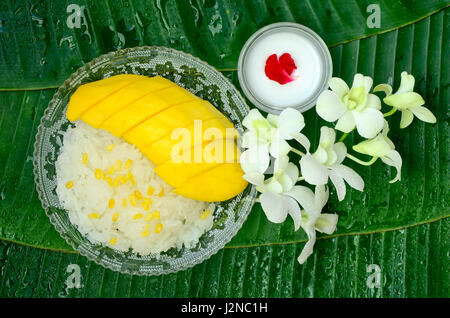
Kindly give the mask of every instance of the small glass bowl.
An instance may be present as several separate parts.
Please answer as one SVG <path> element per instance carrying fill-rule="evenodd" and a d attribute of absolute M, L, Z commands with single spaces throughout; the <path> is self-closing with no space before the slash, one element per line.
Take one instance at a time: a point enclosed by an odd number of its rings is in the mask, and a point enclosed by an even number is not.
<path fill-rule="evenodd" d="M 323 71 L 320 80 L 320 84 L 316 86 L 315 90 L 307 100 L 290 107 L 294 108 L 302 112 L 306 111 L 314 106 L 321 92 L 328 88 L 328 81 L 332 75 L 332 61 L 330 53 L 327 46 L 319 35 L 310 29 L 300 24 L 288 22 L 281 22 L 268 25 L 260 29 L 249 38 L 244 45 L 240 53 L 238 64 L 238 77 L 241 88 L 248 99 L 257 107 L 262 110 L 271 113 L 278 114 L 287 107 L 283 107 L 269 104 L 260 99 L 251 89 L 245 74 L 244 68 L 248 54 L 255 42 L 264 37 L 271 34 L 282 31 L 294 32 L 302 36 L 311 42 L 316 50 L 319 56 Z"/>
<path fill-rule="evenodd" d="M 155 275 L 166 274 L 189 268 L 209 258 L 228 243 L 242 226 L 250 211 L 256 195 L 256 188 L 250 185 L 241 193 L 230 200 L 217 203 L 214 213 L 214 223 L 211 229 L 203 234 L 195 247 L 178 249 L 174 247 L 158 255 L 140 255 L 131 251 L 122 252 L 101 244 L 90 242 L 69 219 L 67 211 L 62 208 L 56 192 L 57 181 L 55 163 L 58 157 L 63 140 L 62 136 L 70 124 L 66 117 L 67 104 L 74 91 L 83 84 L 119 74 L 137 74 L 149 76 L 159 75 L 169 79 L 200 97 L 209 101 L 232 121 L 238 131 L 243 132 L 242 121 L 249 110 L 243 98 L 233 85 L 218 71 L 206 63 L 186 53 L 163 47 L 137 47 L 108 53 L 99 57 L 84 65 L 68 78 L 54 95 L 43 115 L 35 140 L 33 162 L 36 187 L 42 205 L 51 222 L 63 238 L 77 251 L 91 260 L 109 269 L 129 274 L 144 275 Z"/>

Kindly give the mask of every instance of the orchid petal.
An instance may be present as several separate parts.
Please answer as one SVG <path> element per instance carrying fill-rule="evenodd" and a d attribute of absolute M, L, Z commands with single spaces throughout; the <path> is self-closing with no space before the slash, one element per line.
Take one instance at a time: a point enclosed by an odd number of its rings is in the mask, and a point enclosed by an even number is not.
<path fill-rule="evenodd" d="M 285 174 L 292 180 L 294 184 L 296 183 L 299 176 L 299 172 L 298 167 L 294 164 L 290 162 L 289 162 L 285 170 Z"/>
<path fill-rule="evenodd" d="M 283 187 L 282 185 L 276 178 L 272 177 L 268 179 L 267 179 L 263 187 L 263 192 L 269 192 L 277 194 L 279 194 L 283 193 Z"/>
<path fill-rule="evenodd" d="M 395 167 L 397 171 L 396 177 L 388 182 L 393 183 L 401 180 L 401 175 L 402 159 L 400 155 L 397 151 L 393 150 L 391 150 L 388 155 L 385 156 L 380 159 L 384 162 L 384 163 L 389 165 Z"/>
<path fill-rule="evenodd" d="M 297 260 L 301 264 L 303 264 L 311 254 L 312 254 L 316 239 L 316 234 L 315 229 L 311 228 L 308 228 L 304 230 L 308 236 L 308 240 L 304 247 L 303 248 L 301 253 Z"/>
<path fill-rule="evenodd" d="M 242 177 L 250 183 L 261 187 L 264 185 L 264 175 L 262 174 L 256 173 L 252 172 L 254 173 L 247 173 L 242 176 Z"/>
<path fill-rule="evenodd" d="M 389 127 L 389 123 L 386 121 L 388 120 L 384 120 L 384 125 L 382 131 L 382 135 L 386 137 L 387 137 L 388 133 L 390 129 Z"/>
<path fill-rule="evenodd" d="M 408 127 L 411 123 L 413 121 L 414 115 L 410 110 L 406 109 L 401 111 L 401 115 L 400 128 L 403 128 L 401 129 Z"/>
<path fill-rule="evenodd" d="M 332 91 L 336 93 L 338 97 L 342 99 L 343 96 L 349 92 L 349 88 L 347 84 L 340 78 L 336 77 L 332 77 L 328 82 L 329 86 L 330 87 Z"/>
<path fill-rule="evenodd" d="M 384 125 L 382 132 L 382 135 L 386 143 L 391 149 L 395 149 L 395 146 L 393 142 L 387 137 L 390 128 L 388 123 L 386 119 Z"/>
<path fill-rule="evenodd" d="M 383 157 L 392 150 L 391 143 L 388 142 L 388 138 L 381 134 L 378 135 L 378 136 L 372 139 L 364 141 L 358 144 L 353 146 L 353 149 L 357 152 L 375 157 Z"/>
<path fill-rule="evenodd" d="M 338 220 L 338 216 L 339 215 L 335 214 L 322 213 L 317 219 L 315 223 L 315 229 L 320 232 L 322 233 L 331 234 L 335 231 Z"/>
<path fill-rule="evenodd" d="M 282 186 L 283 192 L 289 191 L 294 186 L 297 181 L 299 174 L 299 172 L 297 166 L 290 162 L 288 162 L 289 159 L 286 155 L 285 157 L 287 161 L 284 165 L 284 167 L 281 167 L 281 174 L 275 172 L 275 177 Z M 276 167 L 280 164 L 276 163 L 275 165 Z"/>
<path fill-rule="evenodd" d="M 289 140 L 293 138 L 293 134 L 300 132 L 304 128 L 305 124 L 303 115 L 297 110 L 292 108 L 287 108 L 281 112 L 279 116 L 278 124 L 279 134 L 280 132 L 280 137 L 286 140 Z"/>
<path fill-rule="evenodd" d="M 329 192 L 327 188 L 324 185 L 320 185 L 315 187 L 315 203 L 316 213 L 320 213 L 323 208 L 327 202 L 329 198 Z"/>
<path fill-rule="evenodd" d="M 314 211 L 315 209 L 315 198 L 314 194 L 312 190 L 304 186 L 294 186 L 291 190 L 285 193 L 287 195 L 295 199 L 305 210 L 310 211 Z"/>
<path fill-rule="evenodd" d="M 269 192 L 265 192 L 260 195 L 260 202 L 263 210 L 267 217 L 269 221 L 275 223 L 279 223 L 283 222 L 286 218 L 288 213 L 285 205 L 279 203 L 283 198 L 281 195 Z"/>
<path fill-rule="evenodd" d="M 302 217 L 300 208 L 297 202 L 293 199 L 289 197 L 284 197 L 283 202 L 286 208 L 288 213 L 292 218 L 294 222 L 294 231 L 296 231 L 300 228 L 302 221 Z"/>
<path fill-rule="evenodd" d="M 282 188 L 282 192 L 284 193 L 287 191 L 288 191 L 294 186 L 295 182 L 286 174 L 281 174 L 277 179 L 280 184 L 281 184 Z"/>
<path fill-rule="evenodd" d="M 416 116 L 416 117 L 425 122 L 432 123 L 436 123 L 436 118 L 430 110 L 422 106 L 417 106 L 419 107 L 412 107 L 408 109 Z"/>
<path fill-rule="evenodd" d="M 347 133 L 351 132 L 356 126 L 355 120 L 353 114 L 353 112 L 349 111 L 348 111 L 344 113 L 342 117 L 340 117 L 337 123 L 335 128 L 340 131 Z"/>
<path fill-rule="evenodd" d="M 346 187 L 344 181 L 344 180 L 336 171 L 332 170 L 330 172 L 329 170 L 329 175 L 330 179 L 335 187 L 339 202 L 340 201 L 341 201 L 345 198 L 346 192 Z"/>
<path fill-rule="evenodd" d="M 368 94 L 368 98 L 366 106 L 368 108 L 373 108 L 379 110 L 381 110 L 381 101 L 378 96 L 377 96 L 373 94 Z"/>
<path fill-rule="evenodd" d="M 372 78 L 368 76 L 364 76 L 364 82 L 365 92 L 368 94 L 369 93 L 371 89 L 373 84 L 373 80 Z"/>
<path fill-rule="evenodd" d="M 406 109 L 419 106 L 421 106 L 426 103 L 425 102 L 422 97 L 422 96 L 415 92 L 404 92 L 406 93 L 398 94 L 394 94 L 384 98 L 383 100 L 387 105 L 398 108 L 399 109 Z"/>
<path fill-rule="evenodd" d="M 256 172 L 261 174 L 265 172 L 269 166 L 270 162 L 270 159 L 267 147 L 267 145 L 263 145 L 255 148 L 250 148 L 243 152 L 240 156 L 240 162 L 242 169 L 245 173 Z"/>
<path fill-rule="evenodd" d="M 328 179 L 328 169 L 321 164 L 310 154 L 305 154 L 300 161 L 301 171 L 302 175 L 309 184 L 318 185 L 322 185 L 327 183 Z"/>
<path fill-rule="evenodd" d="M 245 117 L 242 122 L 243 126 L 247 128 L 248 129 L 253 129 L 254 127 L 254 121 L 265 121 L 265 119 L 258 109 L 254 108 L 255 109 L 251 109 L 247 115 Z"/>
<path fill-rule="evenodd" d="M 378 91 L 384 92 L 386 96 L 388 96 L 392 94 L 392 90 L 393 90 L 391 85 L 387 84 L 378 84 L 373 90 L 373 92 L 380 92 Z"/>
<path fill-rule="evenodd" d="M 344 114 L 346 110 L 345 106 L 342 102 L 337 94 L 331 91 L 327 90 L 322 92 L 319 97 L 316 103 L 316 111 L 319 116 L 325 120 L 329 122 L 334 122 Z"/>
<path fill-rule="evenodd" d="M 337 163 L 338 157 L 336 153 L 335 154 L 334 149 L 333 151 L 334 145 L 332 145 L 332 146 L 328 148 L 327 155 L 328 153 L 328 158 L 326 162 L 327 167 L 328 166 L 331 166 Z"/>
<path fill-rule="evenodd" d="M 412 92 L 415 84 L 415 78 L 411 75 L 409 74 L 405 71 L 404 70 L 401 74 L 401 80 L 399 88 L 395 94 L 400 94 L 408 92 Z"/>
<path fill-rule="evenodd" d="M 362 76 L 364 75 L 357 73 L 359 74 L 355 74 L 352 86 L 352 88 L 357 88 L 362 86 L 364 87 L 364 91 L 368 94 L 372 86 L 373 82 L 372 78 L 368 76 Z"/>
<path fill-rule="evenodd" d="M 319 163 L 324 164 L 327 162 L 328 158 L 328 153 L 324 147 L 319 146 L 315 153 L 314 152 L 313 156 Z"/>
<path fill-rule="evenodd" d="M 289 157 L 286 155 L 284 155 L 274 159 L 274 169 L 273 171 L 275 175 L 277 174 L 284 173 L 284 170 L 288 167 L 289 163 Z"/>
<path fill-rule="evenodd" d="M 379 133 L 382 129 L 384 124 L 384 120 L 383 116 L 381 112 L 375 109 L 371 108 L 367 108 L 360 112 L 356 111 L 353 112 L 355 119 L 357 130 L 360 135 L 365 138 L 369 139 L 375 137 L 377 133 Z"/>
<path fill-rule="evenodd" d="M 268 114 L 267 117 L 267 121 L 274 127 L 279 127 L 279 116 L 277 115 L 272 114 Z"/>
<path fill-rule="evenodd" d="M 242 136 L 241 140 L 241 144 L 243 148 L 254 148 L 262 145 L 267 144 L 267 142 L 258 138 L 258 137 L 255 130 L 247 130 Z"/>
<path fill-rule="evenodd" d="M 362 74 L 358 73 L 356 74 L 355 74 L 353 79 L 352 88 L 357 88 L 361 86 L 363 86 L 364 78 L 364 76 Z"/>
<path fill-rule="evenodd" d="M 320 132 L 320 138 L 319 142 L 322 147 L 326 148 L 333 144 L 334 144 L 336 137 L 336 133 L 334 129 L 324 126 L 322 126 Z"/>
<path fill-rule="evenodd" d="M 283 139 L 275 137 L 272 141 L 270 145 L 270 149 L 269 152 L 273 157 L 278 158 L 278 157 L 287 155 L 291 149 L 291 146 Z"/>
<path fill-rule="evenodd" d="M 364 181 L 358 173 L 357 173 L 352 169 L 344 165 L 336 165 L 338 166 L 331 167 L 329 168 L 333 170 L 337 173 L 353 188 L 359 191 L 363 191 L 364 187 Z"/>
<path fill-rule="evenodd" d="M 310 147 L 310 142 L 309 140 L 304 134 L 300 133 L 295 133 L 294 135 L 293 133 L 293 138 L 298 142 L 304 147 L 306 151 L 309 151 Z"/>
<path fill-rule="evenodd" d="M 347 149 L 344 143 L 343 142 L 339 142 L 333 145 L 333 149 L 337 156 L 337 158 L 335 164 L 340 164 L 345 158 L 347 153 Z"/>

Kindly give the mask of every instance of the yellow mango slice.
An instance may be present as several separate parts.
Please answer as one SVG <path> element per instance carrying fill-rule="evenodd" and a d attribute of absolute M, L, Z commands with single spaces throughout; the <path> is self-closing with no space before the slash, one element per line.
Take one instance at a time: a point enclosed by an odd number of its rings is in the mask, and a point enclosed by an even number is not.
<path fill-rule="evenodd" d="M 214 168 L 220 165 L 228 163 L 237 163 L 240 155 L 240 152 L 234 140 L 220 139 L 205 144 L 201 144 L 191 149 L 181 149 L 180 156 L 174 156 L 168 161 L 160 165 L 155 168 L 156 173 L 163 178 L 164 181 L 175 188 L 179 187 L 187 182 L 192 178 L 201 173 Z M 179 162 L 183 160 L 186 162 Z"/>
<path fill-rule="evenodd" d="M 114 134 L 115 136 L 120 137 L 125 133 L 141 123 L 150 117 L 168 108 L 178 104 L 187 102 L 199 98 L 185 90 L 180 92 L 179 86 L 173 86 L 165 89 L 155 91 L 142 97 L 121 109 L 107 119 L 101 124 L 100 128 L 107 130 Z M 167 96 L 173 96 L 177 99 L 171 99 Z"/>
<path fill-rule="evenodd" d="M 247 181 L 241 177 L 244 175 L 239 163 L 225 163 L 192 178 L 183 185 L 174 190 L 175 193 L 197 200 L 212 202 L 223 201 L 232 198 L 242 192 L 247 186 Z"/>
<path fill-rule="evenodd" d="M 175 85 L 174 83 L 159 76 L 151 78 L 145 77 L 143 79 L 133 83 L 125 88 L 123 95 L 120 91 L 105 98 L 81 115 L 82 120 L 95 128 L 100 128 L 101 124 L 106 120 L 124 108 L 133 103 L 158 90 L 163 90 Z M 170 102 L 168 102 L 169 106 Z M 149 107 L 151 107 L 150 103 Z"/>
<path fill-rule="evenodd" d="M 244 189 L 248 183 L 242 178 L 243 173 L 238 160 L 240 155 L 234 136 L 237 132 L 230 121 L 210 103 L 201 99 L 170 81 L 159 76 L 150 78 L 137 75 L 119 75 L 80 86 L 72 96 L 66 114 L 68 119 L 72 121 L 80 119 L 94 127 L 104 129 L 136 146 L 156 165 L 156 173 L 168 184 L 174 186 L 176 192 L 189 198 L 205 201 L 222 201 L 230 199 Z M 173 133 L 183 131 L 187 137 L 172 140 Z M 199 121 L 203 126 L 198 128 Z"/>
<path fill-rule="evenodd" d="M 208 102 L 201 99 L 196 99 L 181 104 L 177 104 L 162 111 L 149 118 L 123 135 L 123 138 L 127 141 L 136 145 L 139 149 L 143 149 L 148 145 L 171 133 L 174 128 L 180 128 L 185 127 L 191 124 L 196 120 L 204 120 L 216 117 L 219 118 L 224 116 L 213 106 Z"/>
<path fill-rule="evenodd" d="M 68 106 L 66 114 L 68 120 L 73 121 L 79 119 L 80 115 L 91 107 L 112 94 L 117 92 L 121 89 L 137 81 L 147 77 L 139 75 L 129 74 L 123 74 L 114 76 L 98 81 L 88 83 L 80 86 L 71 97 Z"/>
<path fill-rule="evenodd" d="M 142 149 L 143 154 L 153 162 L 154 164 L 159 165 L 169 160 L 171 156 L 171 152 L 174 147 L 181 142 L 187 142 L 183 139 L 188 139 L 186 148 L 192 148 L 201 144 L 226 137 L 229 139 L 239 136 L 232 123 L 224 117 L 222 118 L 212 118 L 208 120 L 204 120 L 198 123 L 187 126 L 182 134 L 178 134 L 175 128 L 172 132 Z M 197 136 L 204 136 L 200 138 Z"/>

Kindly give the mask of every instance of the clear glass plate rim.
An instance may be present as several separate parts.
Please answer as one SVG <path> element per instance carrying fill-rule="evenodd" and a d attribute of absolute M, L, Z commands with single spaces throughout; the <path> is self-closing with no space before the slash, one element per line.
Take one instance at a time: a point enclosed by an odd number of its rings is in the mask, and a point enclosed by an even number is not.
<path fill-rule="evenodd" d="M 41 172 L 40 157 L 40 153 L 43 149 L 44 135 L 44 127 L 46 119 L 52 112 L 57 105 L 58 100 L 69 87 L 77 76 L 99 62 L 106 60 L 110 60 L 117 56 L 123 56 L 131 52 L 136 52 L 144 50 L 149 50 L 166 51 L 175 54 L 181 54 L 207 67 L 211 71 L 215 73 L 231 87 L 233 91 L 242 102 L 248 112 L 249 108 L 241 94 L 234 85 L 220 72 L 206 62 L 188 53 L 165 47 L 157 46 L 139 46 L 141 47 L 127 48 L 116 51 L 111 51 L 93 59 L 79 68 L 66 79 L 57 90 L 50 101 L 41 118 L 35 138 L 33 157 L 33 166 L 34 180 L 39 199 L 44 210 L 52 225 L 63 239 L 76 251 L 90 260 L 102 266 L 122 273 L 134 275 L 157 276 L 171 273 L 190 268 L 205 261 L 225 247 L 237 233 L 244 223 L 248 216 L 255 201 L 256 193 L 255 187 L 251 186 L 250 191 L 244 199 L 245 215 L 239 218 L 239 223 L 235 223 L 236 226 L 230 229 L 226 240 L 222 241 L 222 244 L 217 245 L 201 258 L 190 262 L 189 264 L 176 268 L 162 269 L 158 272 L 154 271 L 144 272 L 139 272 L 123 268 L 119 269 L 109 264 L 101 262 L 93 255 L 78 247 L 61 227 L 61 225 L 49 211 L 50 207 L 47 203 L 48 202 L 43 189 L 44 187 L 39 176 Z"/>

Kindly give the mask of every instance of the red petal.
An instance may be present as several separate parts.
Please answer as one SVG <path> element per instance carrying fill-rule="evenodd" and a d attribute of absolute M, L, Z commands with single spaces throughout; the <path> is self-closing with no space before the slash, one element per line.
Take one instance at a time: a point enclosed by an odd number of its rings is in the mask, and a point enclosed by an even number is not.
<path fill-rule="evenodd" d="M 266 61 L 265 69 L 265 73 L 268 78 L 277 82 L 282 85 L 290 82 L 294 80 L 286 71 L 280 63 L 276 54 L 271 54 Z M 294 62 L 294 66 L 295 68 L 295 64 Z"/>
<path fill-rule="evenodd" d="M 293 71 L 297 69 L 297 67 L 294 61 L 289 53 L 285 53 L 280 56 L 279 61 L 284 70 L 290 75 L 291 75 Z"/>

